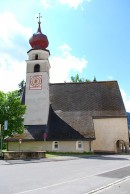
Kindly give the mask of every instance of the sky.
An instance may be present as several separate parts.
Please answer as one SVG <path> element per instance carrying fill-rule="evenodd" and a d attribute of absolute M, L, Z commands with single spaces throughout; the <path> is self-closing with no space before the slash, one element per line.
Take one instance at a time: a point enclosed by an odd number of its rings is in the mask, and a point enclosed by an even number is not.
<path fill-rule="evenodd" d="M 48 48 L 51 54 L 49 59 L 51 67 L 50 72 L 50 82 L 52 83 L 69 82 L 71 77 L 79 73 L 79 77 L 88 79 L 92 81 L 95 76 L 97 81 L 108 81 L 115 80 L 118 82 L 125 106 L 127 111 L 130 112 L 130 0 L 24 0 L 20 1 L 16 0 L 1 0 L 0 3 L 0 90 L 6 92 L 18 89 L 18 85 L 23 79 L 26 80 L 26 61 L 28 58 L 27 52 L 32 48 L 29 44 L 29 38 L 31 38 L 32 34 L 37 32 L 38 25 L 38 21 L 37 17 L 39 12 L 42 15 L 41 22 L 42 33 L 47 35 L 49 42 Z"/>

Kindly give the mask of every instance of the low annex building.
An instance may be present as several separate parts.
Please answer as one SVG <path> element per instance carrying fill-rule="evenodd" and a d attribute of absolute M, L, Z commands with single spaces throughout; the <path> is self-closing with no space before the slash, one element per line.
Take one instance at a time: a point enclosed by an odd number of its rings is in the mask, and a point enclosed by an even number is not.
<path fill-rule="evenodd" d="M 23 140 L 20 146 L 21 151 L 26 151 L 30 150 L 33 151 L 40 150 L 64 152 L 88 152 L 92 151 L 99 152 L 109 152 L 114 153 L 128 150 L 127 149 L 128 143 L 128 132 L 127 115 L 117 81 L 112 81 L 72 83 L 59 83 L 53 84 L 49 83 L 49 73 L 50 65 L 48 60 L 50 52 L 46 49 L 49 43 L 46 35 L 41 32 L 41 25 L 40 18 L 39 16 L 38 31 L 31 37 L 30 42 L 32 49 L 28 51 L 28 55 L 26 77 L 26 86 L 22 98 L 22 103 L 26 104 L 27 108 L 24 120 L 25 130 L 22 135 L 18 135 L 8 140 L 8 150 L 19 150 L 19 139 Z"/>

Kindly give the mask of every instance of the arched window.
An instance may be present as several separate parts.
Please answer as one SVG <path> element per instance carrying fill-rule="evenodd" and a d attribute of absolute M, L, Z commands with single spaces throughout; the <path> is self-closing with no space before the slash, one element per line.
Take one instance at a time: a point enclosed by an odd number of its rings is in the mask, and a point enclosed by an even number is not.
<path fill-rule="evenodd" d="M 52 145 L 52 149 L 55 150 L 59 150 L 59 142 L 58 141 L 54 141 Z"/>
<path fill-rule="evenodd" d="M 35 55 L 35 60 L 38 60 L 38 54 Z"/>
<path fill-rule="evenodd" d="M 34 72 L 40 72 L 40 65 L 38 64 L 37 63 L 34 67 Z"/>

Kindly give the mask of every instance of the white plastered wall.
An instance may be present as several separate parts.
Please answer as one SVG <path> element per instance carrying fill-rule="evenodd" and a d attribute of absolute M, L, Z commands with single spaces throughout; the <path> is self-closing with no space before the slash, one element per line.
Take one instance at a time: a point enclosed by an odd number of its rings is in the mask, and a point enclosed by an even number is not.
<path fill-rule="evenodd" d="M 26 90 L 25 103 L 27 107 L 26 106 L 26 111 L 24 119 L 24 125 L 46 125 L 48 120 L 49 108 L 49 93 L 48 78 L 47 74 L 44 72 L 40 72 L 36 74 L 42 76 L 42 86 L 41 90 L 30 90 L 29 88 L 30 80 L 30 76 L 34 75 L 32 73 L 28 73 L 26 83 Z"/>
<path fill-rule="evenodd" d="M 35 49 L 33 50 L 33 49 L 28 52 L 29 60 L 35 60 L 35 56 L 37 53 L 38 57 L 39 60 L 43 60 L 44 59 L 45 60 L 49 58 L 49 52 L 41 49 L 40 51 L 40 49 L 36 50 Z"/>
<path fill-rule="evenodd" d="M 19 151 L 20 148 L 20 151 L 52 151 L 57 152 L 55 151 L 60 152 L 90 152 L 90 143 L 89 141 L 83 141 L 83 150 L 77 150 L 76 147 L 76 141 L 58 141 L 59 145 L 59 149 L 57 150 L 53 150 L 53 142 L 51 141 L 32 141 L 28 142 L 22 142 L 19 146 L 19 142 L 8 142 L 8 150 L 11 151 Z M 92 146 L 91 144 L 91 148 Z M 92 149 L 91 151 L 93 151 Z M 92 144 L 92 141 L 91 143 Z"/>
<path fill-rule="evenodd" d="M 49 54 L 49 52 L 44 50 L 32 50 L 28 53 L 29 57 L 29 60 L 25 61 L 27 62 L 26 81 L 25 103 L 26 107 L 26 111 L 24 117 L 24 125 L 46 125 L 48 121 L 49 107 L 49 71 L 50 65 L 48 60 Z M 38 89 L 34 87 L 30 87 L 32 79 L 36 79 L 34 78 L 42 80 Z M 40 66 L 40 72 L 34 72 L 34 66 L 37 64 L 41 65 Z M 35 55 L 38 55 L 38 59 L 36 61 L 35 59 Z"/>
<path fill-rule="evenodd" d="M 93 119 L 94 124 L 95 134 L 96 140 L 93 141 L 93 150 L 97 152 L 117 152 L 116 143 L 119 140 L 123 140 L 127 145 L 129 141 L 128 138 L 128 131 L 127 118 L 102 118 L 100 119 Z"/>

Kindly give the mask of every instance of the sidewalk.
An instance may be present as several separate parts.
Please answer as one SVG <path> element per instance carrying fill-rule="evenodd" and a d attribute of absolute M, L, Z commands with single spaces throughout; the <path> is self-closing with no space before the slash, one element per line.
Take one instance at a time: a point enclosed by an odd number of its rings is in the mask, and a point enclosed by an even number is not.
<path fill-rule="evenodd" d="M 0 165 L 7 165 L 22 164 L 34 163 L 49 162 L 53 162 L 51 161 L 56 162 L 61 161 L 74 160 L 92 158 L 90 159 L 94 158 L 93 159 L 98 157 L 102 157 L 104 159 L 108 158 L 110 159 L 119 158 L 125 159 L 125 158 L 129 160 L 130 160 L 130 154 L 110 154 L 112 155 L 108 154 L 109 155 L 105 154 L 94 154 L 92 155 L 88 155 L 72 156 L 56 156 L 48 158 L 33 159 L 17 160 L 4 160 L 0 159 Z"/>
<path fill-rule="evenodd" d="M 0 160 L 0 165 L 5 165 L 16 164 L 20 164 L 35 163 L 47 162 L 56 161 L 62 161 L 73 160 L 77 160 L 83 158 L 96 157 L 100 155 L 88 155 L 84 156 L 84 155 L 82 156 L 59 156 L 47 158 L 35 159 L 18 160 Z"/>

